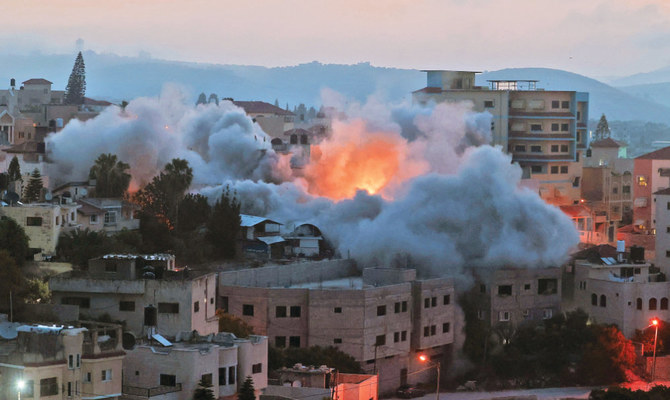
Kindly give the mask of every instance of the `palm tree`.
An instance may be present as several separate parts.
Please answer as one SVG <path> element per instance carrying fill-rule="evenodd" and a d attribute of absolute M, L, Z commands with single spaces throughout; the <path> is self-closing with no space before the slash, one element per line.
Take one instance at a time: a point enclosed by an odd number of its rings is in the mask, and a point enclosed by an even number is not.
<path fill-rule="evenodd" d="M 100 197 L 122 197 L 124 193 L 128 188 L 132 176 L 126 171 L 131 167 L 127 164 L 118 160 L 116 155 L 110 154 L 101 154 L 96 160 L 89 173 L 89 179 L 96 179 L 95 190 L 95 196 Z"/>

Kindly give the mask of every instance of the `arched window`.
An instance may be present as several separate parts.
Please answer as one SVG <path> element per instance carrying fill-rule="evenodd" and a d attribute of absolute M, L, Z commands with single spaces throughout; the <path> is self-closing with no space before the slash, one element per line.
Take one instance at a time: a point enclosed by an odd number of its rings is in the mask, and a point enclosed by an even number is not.
<path fill-rule="evenodd" d="M 643 304 L 643 302 L 641 298 L 637 298 L 636 302 L 636 306 L 637 310 L 642 310 Z"/>
<path fill-rule="evenodd" d="M 278 138 L 275 138 L 271 140 L 271 144 L 275 146 L 279 146 L 283 144 L 283 142 L 282 140 Z"/>
<path fill-rule="evenodd" d="M 598 298 L 596 294 L 594 292 L 591 296 L 591 302 L 593 306 L 597 306 L 598 304 Z"/>
<path fill-rule="evenodd" d="M 648 309 L 651 310 L 656 310 L 657 308 L 657 299 L 655 298 L 650 298 L 649 301 L 649 305 Z"/>
<path fill-rule="evenodd" d="M 663 310 L 668 310 L 668 298 L 665 298 L 665 297 L 661 299 L 660 305 L 660 309 Z"/>
<path fill-rule="evenodd" d="M 606 307 L 606 297 L 605 295 L 601 295 L 600 298 L 600 307 Z"/>
<path fill-rule="evenodd" d="M 298 144 L 298 136 L 294 134 L 293 133 L 290 137 L 290 144 Z"/>
<path fill-rule="evenodd" d="M 308 136 L 304 134 L 302 136 L 301 134 L 300 141 L 303 146 L 304 145 L 308 144 Z"/>

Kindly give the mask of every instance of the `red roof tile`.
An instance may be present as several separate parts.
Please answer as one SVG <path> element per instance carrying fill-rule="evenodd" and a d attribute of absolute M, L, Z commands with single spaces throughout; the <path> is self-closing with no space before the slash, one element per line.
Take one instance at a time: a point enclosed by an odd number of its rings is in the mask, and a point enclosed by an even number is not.
<path fill-rule="evenodd" d="M 642 155 L 635 158 L 637 159 L 641 159 L 664 160 L 669 160 L 670 158 L 670 146 L 664 148 Z"/>
<path fill-rule="evenodd" d="M 607 137 L 609 138 L 602 139 L 594 142 L 592 142 L 590 146 L 596 148 L 619 148 L 620 144 L 611 138 Z"/>
<path fill-rule="evenodd" d="M 52 84 L 52 82 L 42 78 L 33 78 L 23 82 L 24 85 L 45 84 Z"/>
<path fill-rule="evenodd" d="M 294 113 L 268 103 L 260 101 L 233 101 L 233 104 L 244 109 L 246 113 L 266 113 L 271 114 L 293 116 Z"/>

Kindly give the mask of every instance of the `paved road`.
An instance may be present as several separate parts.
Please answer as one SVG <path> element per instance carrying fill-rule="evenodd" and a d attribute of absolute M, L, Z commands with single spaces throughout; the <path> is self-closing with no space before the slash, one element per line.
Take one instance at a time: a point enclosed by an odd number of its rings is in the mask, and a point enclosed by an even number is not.
<path fill-rule="evenodd" d="M 554 388 L 500 391 L 494 392 L 444 392 L 440 393 L 439 400 L 507 400 L 517 398 L 525 400 L 551 400 L 574 399 L 587 399 L 593 388 L 583 387 L 567 387 L 565 388 Z M 418 400 L 436 400 L 436 395 L 433 393 L 417 399 Z"/>

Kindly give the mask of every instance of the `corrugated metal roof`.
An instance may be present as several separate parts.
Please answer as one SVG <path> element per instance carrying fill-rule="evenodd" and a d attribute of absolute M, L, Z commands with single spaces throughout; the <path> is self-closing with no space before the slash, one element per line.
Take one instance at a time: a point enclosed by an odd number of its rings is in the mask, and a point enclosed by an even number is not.
<path fill-rule="evenodd" d="M 241 227 L 251 227 L 266 221 L 282 225 L 281 223 L 274 221 L 264 217 L 250 215 L 244 214 L 240 214 L 241 222 Z"/>

